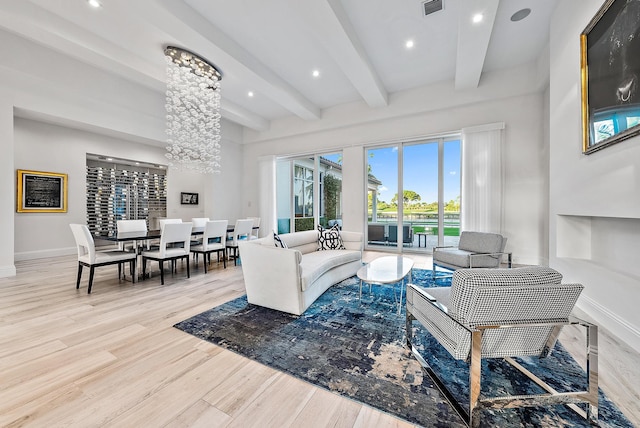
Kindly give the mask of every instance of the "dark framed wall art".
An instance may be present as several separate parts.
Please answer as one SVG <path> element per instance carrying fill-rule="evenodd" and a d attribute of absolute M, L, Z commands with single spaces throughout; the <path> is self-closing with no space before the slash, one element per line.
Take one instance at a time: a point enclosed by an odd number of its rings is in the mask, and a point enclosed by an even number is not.
<path fill-rule="evenodd" d="M 17 212 L 22 213 L 48 213 L 67 212 L 67 174 L 25 170 L 17 170 Z"/>
<path fill-rule="evenodd" d="M 186 205 L 197 205 L 198 203 L 198 198 L 199 194 L 197 193 L 193 193 L 181 192 L 181 204 Z"/>
<path fill-rule="evenodd" d="M 581 52 L 582 123 L 583 131 L 583 153 L 589 154 L 634 136 L 640 132 L 640 0 L 607 0 L 580 36 Z"/>

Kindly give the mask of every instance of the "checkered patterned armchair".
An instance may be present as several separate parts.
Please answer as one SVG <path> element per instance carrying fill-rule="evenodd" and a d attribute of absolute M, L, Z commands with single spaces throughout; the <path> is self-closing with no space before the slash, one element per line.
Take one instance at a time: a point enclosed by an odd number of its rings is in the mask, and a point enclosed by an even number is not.
<path fill-rule="evenodd" d="M 452 287 L 423 288 L 409 283 L 407 289 L 406 313 L 407 319 L 407 344 L 432 376 L 439 383 L 437 376 L 411 344 L 415 319 L 456 359 L 467 361 L 470 365 L 470 403 L 467 411 L 449 395 L 442 383 L 438 384 L 459 414 L 469 425 L 479 425 L 479 410 L 490 407 L 498 408 L 528 406 L 539 404 L 535 399 L 528 401 L 520 397 L 480 398 L 480 362 L 482 358 L 503 358 L 510 363 L 515 363 L 511 357 L 530 356 L 546 357 L 551 351 L 563 325 L 580 324 L 588 328 L 589 385 L 587 391 L 565 394 L 556 394 L 551 388 L 543 401 L 548 404 L 549 396 L 554 396 L 555 403 L 571 403 L 585 401 L 589 402 L 589 411 L 581 416 L 597 421 L 597 327 L 571 316 L 571 312 L 583 288 L 581 284 L 561 284 L 562 275 L 551 268 L 539 266 L 510 269 L 459 269 L 453 273 Z M 534 376 L 536 381 L 542 381 Z"/>

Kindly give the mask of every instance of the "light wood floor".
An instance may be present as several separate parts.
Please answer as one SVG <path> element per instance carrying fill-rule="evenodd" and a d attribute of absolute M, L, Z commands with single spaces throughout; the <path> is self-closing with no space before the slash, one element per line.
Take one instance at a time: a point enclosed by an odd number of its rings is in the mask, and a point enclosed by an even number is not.
<path fill-rule="evenodd" d="M 59 258 L 17 263 L 18 276 L 0 280 L 0 427 L 61 427 L 219 427 L 299 427 L 406 427 L 410 424 L 261 365 L 174 329 L 172 324 L 244 294 L 241 268 L 230 265 L 225 271 L 220 264 L 204 276 L 202 267 L 187 280 L 183 272 L 165 277 L 165 286 L 160 285 L 159 276 L 136 284 L 118 281 L 115 267 L 98 268 L 92 295 L 86 295 L 87 272 L 80 290 L 75 290 L 76 257 Z M 640 426 L 637 389 L 638 379 L 637 367 L 640 357 L 601 332 L 600 372 L 603 389 Z M 429 267 L 431 259 L 416 256 L 416 267 Z M 377 253 L 365 253 L 365 262 L 376 257 Z M 573 342 L 579 340 L 579 335 L 569 335 Z"/>

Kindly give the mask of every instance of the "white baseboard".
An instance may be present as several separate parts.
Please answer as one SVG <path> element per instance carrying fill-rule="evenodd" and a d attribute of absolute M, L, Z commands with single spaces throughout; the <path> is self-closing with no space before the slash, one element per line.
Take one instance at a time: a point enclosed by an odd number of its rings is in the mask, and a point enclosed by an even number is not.
<path fill-rule="evenodd" d="M 14 261 L 21 261 L 38 259 L 54 257 L 77 254 L 77 249 L 74 245 L 73 247 L 62 248 L 42 250 L 23 252 L 14 254 Z"/>
<path fill-rule="evenodd" d="M 578 311 L 582 311 L 592 319 L 595 324 L 604 328 L 638 352 L 640 352 L 640 331 L 594 300 L 583 295 L 579 299 L 576 307 Z"/>
<path fill-rule="evenodd" d="M 0 266 L 0 278 L 2 278 L 16 276 L 16 270 L 15 265 L 9 265 L 7 266 Z"/>

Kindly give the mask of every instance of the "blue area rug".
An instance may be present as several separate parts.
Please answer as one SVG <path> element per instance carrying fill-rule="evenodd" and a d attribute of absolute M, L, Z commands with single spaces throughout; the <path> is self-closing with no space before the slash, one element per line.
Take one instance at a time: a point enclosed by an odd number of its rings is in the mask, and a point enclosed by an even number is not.
<path fill-rule="evenodd" d="M 249 304 L 244 296 L 174 325 L 179 329 L 273 368 L 394 415 L 418 425 L 430 427 L 463 427 L 462 422 L 405 346 L 405 314 L 397 315 L 393 286 L 373 286 L 371 294 L 364 287 L 362 300 L 358 299 L 359 282 L 354 276 L 330 288 L 300 317 Z M 563 405 L 548 407 L 486 411 L 483 415 L 483 426 L 506 427 L 589 427 L 588 423 Z M 468 366 L 455 360 L 426 332 L 414 321 L 415 343 L 423 356 L 461 400 L 468 396 Z M 518 360 L 546 381 L 554 381 L 553 386 L 562 391 L 566 384 L 574 387 L 584 380 L 585 374 L 559 343 L 547 359 L 527 358 Z M 501 360 L 492 360 L 483 367 L 483 392 L 536 392 L 538 387 Z M 633 426 L 601 392 L 599 421 L 601 427 L 629 427 Z M 451 276 L 440 276 L 433 285 L 430 270 L 413 269 L 413 282 L 426 287 L 450 285 Z"/>

